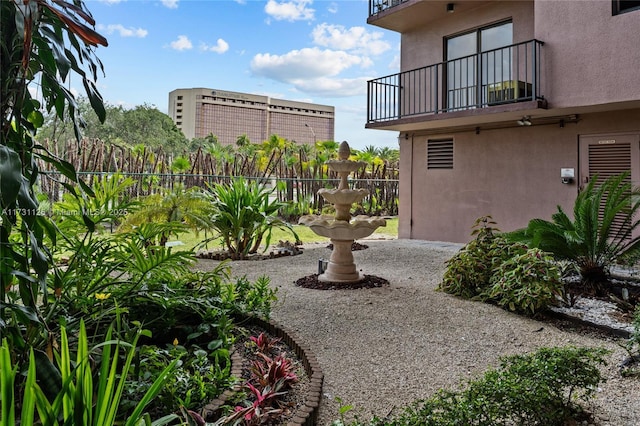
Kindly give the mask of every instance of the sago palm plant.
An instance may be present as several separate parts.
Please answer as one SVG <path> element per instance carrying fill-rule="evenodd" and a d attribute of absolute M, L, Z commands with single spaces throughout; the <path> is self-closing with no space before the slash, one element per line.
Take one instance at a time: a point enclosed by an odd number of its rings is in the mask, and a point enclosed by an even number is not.
<path fill-rule="evenodd" d="M 596 175 L 576 198 L 573 211 L 574 215 L 573 221 L 558 205 L 558 211 L 552 215 L 552 221 L 537 219 L 531 220 L 526 228 L 507 234 L 510 238 L 524 242 L 531 247 L 536 247 L 551 253 L 558 259 L 569 260 L 578 267 L 583 283 L 598 288 L 608 280 L 610 266 L 617 261 L 637 258 L 640 253 L 640 236 L 635 232 L 640 224 L 638 213 L 640 209 L 640 189 L 632 186 L 629 177 L 629 172 L 608 177 L 600 184 Z"/>

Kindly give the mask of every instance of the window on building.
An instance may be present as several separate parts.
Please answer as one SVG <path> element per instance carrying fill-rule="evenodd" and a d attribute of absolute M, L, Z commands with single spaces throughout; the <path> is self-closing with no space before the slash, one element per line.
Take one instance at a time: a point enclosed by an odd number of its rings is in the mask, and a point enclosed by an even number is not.
<path fill-rule="evenodd" d="M 509 80 L 512 73 L 512 55 L 502 49 L 513 44 L 513 24 L 509 21 L 486 27 L 479 28 L 465 33 L 445 38 L 447 69 L 447 107 L 452 110 L 469 108 L 484 103 L 485 99 L 483 99 L 487 86 L 494 83 Z"/>
<path fill-rule="evenodd" d="M 453 139 L 439 139 L 435 140 L 427 140 L 427 169 L 453 169 Z"/>
<path fill-rule="evenodd" d="M 177 96 L 178 101 L 179 100 L 182 100 L 184 98 L 182 97 L 184 96 L 181 95 Z"/>
<path fill-rule="evenodd" d="M 628 12 L 640 10 L 640 0 L 612 0 L 612 11 L 613 15 L 616 15 Z"/>

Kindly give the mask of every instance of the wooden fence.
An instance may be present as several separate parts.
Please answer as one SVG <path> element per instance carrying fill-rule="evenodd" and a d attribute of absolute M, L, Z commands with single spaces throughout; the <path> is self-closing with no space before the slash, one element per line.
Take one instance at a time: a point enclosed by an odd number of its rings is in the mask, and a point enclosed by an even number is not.
<path fill-rule="evenodd" d="M 256 154 L 248 155 L 234 153 L 221 156 L 200 150 L 183 156 L 188 159 L 189 168 L 179 172 L 171 169 L 174 157 L 161 151 L 134 150 L 96 141 L 83 141 L 80 146 L 71 143 L 62 150 L 56 147 L 48 148 L 52 154 L 72 164 L 80 176 L 89 184 L 117 172 L 121 175 L 131 177 L 134 183 L 128 196 L 140 197 L 155 193 L 166 193 L 178 187 L 189 188 L 195 187 L 208 188 L 220 183 L 228 183 L 235 177 L 242 176 L 274 187 L 276 195 L 281 202 L 307 203 L 310 209 L 321 211 L 326 202 L 316 192 L 321 188 L 332 188 L 338 186 L 339 179 L 336 173 L 329 170 L 319 154 L 310 159 L 305 149 L 274 151 L 267 157 Z M 370 192 L 357 209 L 358 214 L 379 215 L 398 215 L 398 169 L 385 164 L 362 167 L 351 176 L 350 183 L 353 188 L 365 188 Z M 42 161 L 39 165 L 41 173 L 39 190 L 47 195 L 51 202 L 59 201 L 64 191 L 64 178 L 48 163 Z"/>

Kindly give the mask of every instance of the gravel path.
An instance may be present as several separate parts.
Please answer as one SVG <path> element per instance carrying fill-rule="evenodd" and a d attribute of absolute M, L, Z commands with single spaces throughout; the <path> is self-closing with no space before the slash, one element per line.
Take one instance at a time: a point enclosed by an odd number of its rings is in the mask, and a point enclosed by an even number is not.
<path fill-rule="evenodd" d="M 325 244 L 306 245 L 302 255 L 259 261 L 237 261 L 232 263 L 233 274 L 253 279 L 262 275 L 270 276 L 272 286 L 278 288 L 279 301 L 273 311 L 273 319 L 296 334 L 316 354 L 325 375 L 324 396 L 320 410 L 320 425 L 330 425 L 332 420 L 339 418 L 336 397 L 355 407 L 346 417 L 357 415 L 364 420 L 375 414 L 383 417 L 396 408 L 432 394 L 441 387 L 452 388 L 494 366 L 500 356 L 533 351 L 540 347 L 571 345 L 588 346 L 602 346 L 612 350 L 609 365 L 603 370 L 608 382 L 603 383 L 590 409 L 599 419 L 598 425 L 633 426 L 640 425 L 640 379 L 621 378 L 616 367 L 626 354 L 618 345 L 616 340 L 560 330 L 552 325 L 515 315 L 494 306 L 459 299 L 433 290 L 441 280 L 445 262 L 459 249 L 459 245 L 411 240 L 360 240 L 370 248 L 354 252 L 355 263 L 363 273 L 382 277 L 390 281 L 390 286 L 370 289 L 325 291 L 302 288 L 294 285 L 295 280 L 317 272 L 318 258 L 328 259 L 331 253 Z M 217 261 L 201 260 L 198 266 L 203 269 L 209 269 Z"/>

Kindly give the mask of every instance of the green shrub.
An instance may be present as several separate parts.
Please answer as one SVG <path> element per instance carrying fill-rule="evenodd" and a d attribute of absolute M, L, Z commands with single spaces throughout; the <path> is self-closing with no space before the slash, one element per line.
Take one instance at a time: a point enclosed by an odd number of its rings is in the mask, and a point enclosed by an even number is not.
<path fill-rule="evenodd" d="M 177 367 L 173 374 L 169 377 L 155 399 L 148 405 L 147 410 L 152 418 L 160 418 L 168 412 L 174 413 L 179 411 L 181 407 L 188 409 L 197 410 L 213 400 L 234 383 L 236 379 L 230 376 L 231 363 L 228 350 L 220 347 L 215 348 L 216 342 L 210 348 L 193 345 L 186 346 L 176 340 L 176 344 L 168 344 L 163 348 L 159 346 L 144 346 L 140 348 L 135 368 L 136 374 L 132 375 L 126 386 L 122 404 L 125 412 L 129 412 L 146 392 L 168 364 L 177 362 Z"/>
<path fill-rule="evenodd" d="M 130 375 L 118 375 L 127 379 L 114 415 L 119 419 L 128 418 L 140 401 L 146 401 L 145 394 L 151 388 L 158 399 L 148 405 L 146 411 L 155 418 L 181 409 L 197 409 L 220 394 L 234 380 L 230 375 L 230 349 L 234 342 L 234 318 L 239 315 L 256 315 L 268 319 L 277 290 L 270 288 L 268 277 L 260 277 L 254 282 L 244 278 L 231 279 L 228 263 L 223 262 L 209 272 L 193 272 L 191 266 L 195 261 L 194 251 L 163 246 L 165 236 L 182 228 L 186 215 L 146 223 L 115 233 L 106 232 L 100 225 L 120 223 L 124 213 L 134 213 L 142 205 L 128 202 L 123 195 L 128 183 L 116 176 L 94 185 L 95 198 L 88 198 L 68 196 L 53 209 L 57 226 L 48 237 L 52 243 L 51 256 L 58 261 L 47 277 L 47 297 L 39 308 L 42 315 L 37 316 L 25 307 L 14 310 L 24 317 L 8 316 L 6 330 L 19 329 L 21 323 L 31 323 L 30 341 L 7 340 L 7 347 L 17 373 L 31 368 L 30 350 L 43 355 L 59 342 L 62 324 L 68 336 L 77 336 L 86 325 L 87 346 L 92 347 L 113 340 L 123 341 L 122 346 L 135 342 L 133 331 L 141 327 L 151 332 L 140 341 L 145 345 L 132 355 Z M 179 362 L 181 369 L 169 378 L 160 390 L 155 389 L 154 382 L 164 376 L 165 367 Z M 12 374 L 12 379 L 2 386 L 7 394 L 12 387 L 17 394 L 25 385 L 25 376 Z M 20 307 L 19 287 L 10 287 L 6 295 L 8 300 Z M 78 340 L 71 338 L 69 352 L 75 352 Z M 40 383 L 40 376 L 37 383 L 46 392 L 53 388 Z M 159 354 L 152 360 L 148 355 L 148 351 Z M 119 355 L 120 367 L 125 359 L 124 354 Z M 0 367 L 0 374 L 9 373 Z M 6 333 L 10 337 L 20 333 Z"/>
<path fill-rule="evenodd" d="M 592 397 L 599 384 L 603 379 L 598 366 L 605 364 L 606 349 L 565 347 L 567 348 L 542 348 L 532 354 L 510 356 L 502 358 L 499 368 L 488 370 L 481 378 L 469 381 L 464 388 L 458 391 L 441 390 L 429 399 L 416 402 L 404 408 L 400 414 L 390 419 L 375 418 L 368 423 L 353 421 L 350 426 L 367 425 L 372 426 L 470 426 L 521 425 L 562 426 L 584 413 L 579 401 L 587 402 Z"/>
<path fill-rule="evenodd" d="M 437 290 L 465 298 L 495 303 L 504 308 L 522 313 L 534 314 L 546 307 L 562 294 L 563 285 L 559 269 L 553 259 L 538 249 L 529 249 L 524 244 L 507 240 L 502 234 L 497 234 L 490 216 L 484 216 L 475 221 L 473 234 L 475 238 L 466 245 L 447 262 L 442 282 L 438 285 Z"/>
<path fill-rule="evenodd" d="M 491 286 L 483 296 L 499 305 L 512 311 L 534 314 L 545 308 L 555 300 L 562 295 L 563 284 L 561 280 L 560 271 L 551 257 L 538 249 L 529 249 L 525 252 L 514 256 L 502 262 L 493 272 L 491 279 Z"/>
<path fill-rule="evenodd" d="M 202 231 L 208 232 L 211 228 L 211 216 L 214 212 L 205 192 L 196 187 L 187 189 L 181 184 L 176 184 L 173 189 L 165 193 L 156 193 L 142 197 L 137 204 L 137 208 L 129 211 L 119 229 L 121 231 L 129 231 L 144 224 L 161 224 L 167 227 L 159 239 L 158 244 L 163 246 L 172 234 L 176 236 L 189 230 L 197 235 Z"/>
<path fill-rule="evenodd" d="M 266 319 L 270 315 L 272 303 L 276 300 L 276 290 L 269 286 L 270 278 L 263 276 L 252 282 L 245 277 L 232 280 L 228 278 L 228 262 L 222 262 L 216 269 L 206 272 L 196 271 L 183 274 L 157 284 L 151 285 L 128 302 L 129 321 L 138 321 L 153 332 L 154 340 L 145 342 L 148 346 L 141 350 L 135 362 L 136 379 L 131 381 L 126 398 L 129 405 L 133 405 L 152 383 L 165 365 L 174 360 L 180 359 L 180 369 L 165 385 L 154 403 L 149 406 L 149 413 L 158 416 L 166 412 L 176 412 L 182 407 L 196 411 L 215 398 L 233 383 L 234 378 L 230 376 L 230 350 L 235 341 L 235 326 L 233 318 L 240 315 L 255 315 Z"/>
<path fill-rule="evenodd" d="M 497 229 L 491 226 L 495 224 L 488 215 L 480 218 L 474 223 L 472 235 L 476 237 L 467 244 L 446 263 L 447 267 L 442 282 L 437 289 L 448 293 L 466 298 L 473 298 L 483 293 L 489 287 L 494 268 L 506 259 L 516 253 L 524 250 L 521 245 L 510 244 L 503 238 L 495 233 Z"/>

